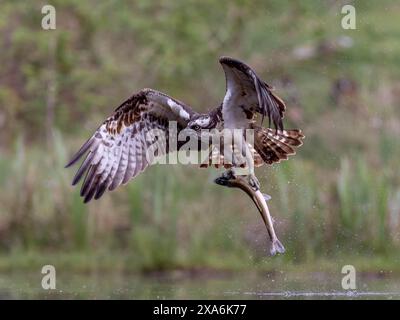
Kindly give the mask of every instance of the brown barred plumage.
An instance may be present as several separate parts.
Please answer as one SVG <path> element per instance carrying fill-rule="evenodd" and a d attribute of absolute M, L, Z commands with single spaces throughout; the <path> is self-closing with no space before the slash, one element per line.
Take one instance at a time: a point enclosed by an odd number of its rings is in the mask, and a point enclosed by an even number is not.
<path fill-rule="evenodd" d="M 296 154 L 296 148 L 300 147 L 303 143 L 304 136 L 300 130 L 278 130 L 256 126 L 252 126 L 255 131 L 254 146 L 250 146 L 253 157 L 255 167 L 259 167 L 265 164 L 270 164 L 278 163 L 283 160 L 287 160 L 288 156 Z M 232 168 L 232 162 L 225 162 L 224 159 L 223 150 L 219 151 L 214 149 L 210 154 L 207 162 L 203 162 L 200 166 L 200 168 L 206 168 L 210 166 L 213 166 L 217 168 Z M 245 167 L 240 164 L 241 169 Z"/>
<path fill-rule="evenodd" d="M 278 163 L 283 160 L 287 160 L 289 155 L 296 155 L 296 148 L 300 147 L 303 143 L 304 136 L 300 130 L 276 130 L 269 128 L 265 128 L 257 126 L 254 126 L 255 134 L 255 148 L 256 152 L 260 155 L 264 162 L 268 164 Z"/>
<path fill-rule="evenodd" d="M 272 87 L 260 79 L 257 75 L 249 66 L 238 60 L 223 56 L 220 61 L 225 73 L 227 88 L 223 102 L 208 113 L 196 113 L 187 105 L 160 92 L 150 89 L 143 89 L 126 100 L 103 123 L 91 137 L 72 158 L 67 167 L 72 165 L 83 157 L 85 157 L 73 180 L 73 184 L 77 183 L 84 177 L 81 193 L 86 203 L 93 198 L 98 199 L 107 189 L 111 190 L 135 177 L 152 163 L 152 158 L 146 158 L 146 153 L 149 147 L 155 140 L 152 129 L 161 130 L 167 137 L 169 133 L 169 121 L 177 121 L 177 134 L 187 128 L 197 131 L 203 129 L 246 129 L 253 128 L 255 131 L 253 147 L 245 137 L 252 153 L 255 167 L 276 163 L 287 159 L 289 155 L 295 154 L 295 149 L 301 145 L 304 137 L 300 130 L 283 130 L 283 118 L 286 106 L 282 100 L 272 91 Z M 207 167 L 212 166 L 230 168 L 234 166 L 243 167 L 246 165 L 238 163 L 233 164 L 225 159 L 223 153 L 213 151 L 200 167 Z M 261 127 L 255 125 L 257 115 L 268 118 L 274 129 Z M 156 153 L 151 155 L 155 157 L 171 151 L 168 139 Z M 185 142 L 180 141 L 177 145 L 178 151 Z M 235 150 L 236 154 L 241 154 L 244 150 Z"/>

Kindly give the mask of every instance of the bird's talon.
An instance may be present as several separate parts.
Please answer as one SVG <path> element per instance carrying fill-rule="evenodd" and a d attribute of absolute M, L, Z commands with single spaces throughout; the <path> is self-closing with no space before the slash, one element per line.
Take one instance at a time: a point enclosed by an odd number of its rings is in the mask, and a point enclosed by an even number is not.
<path fill-rule="evenodd" d="M 227 171 L 223 172 L 222 177 L 228 179 L 228 180 L 235 179 L 235 175 L 233 171 L 234 170 L 228 169 L 230 170 L 225 170 Z"/>
<path fill-rule="evenodd" d="M 260 189 L 260 184 L 257 178 L 254 174 L 250 174 L 249 176 L 248 174 L 248 183 L 252 188 L 255 192 L 256 191 Z"/>
<path fill-rule="evenodd" d="M 217 177 L 214 181 L 216 184 L 224 186 L 229 186 L 230 181 L 236 179 L 236 177 L 233 171 L 234 170 L 228 170 L 224 172 L 223 172 L 221 176 Z"/>

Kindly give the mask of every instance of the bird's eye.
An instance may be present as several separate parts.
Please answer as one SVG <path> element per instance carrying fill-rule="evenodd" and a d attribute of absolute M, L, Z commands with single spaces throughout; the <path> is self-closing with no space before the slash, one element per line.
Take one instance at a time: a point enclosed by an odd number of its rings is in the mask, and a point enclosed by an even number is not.
<path fill-rule="evenodd" d="M 195 126 L 194 124 L 193 128 L 192 126 L 193 130 L 197 131 L 200 130 L 200 126 L 196 124 Z"/>

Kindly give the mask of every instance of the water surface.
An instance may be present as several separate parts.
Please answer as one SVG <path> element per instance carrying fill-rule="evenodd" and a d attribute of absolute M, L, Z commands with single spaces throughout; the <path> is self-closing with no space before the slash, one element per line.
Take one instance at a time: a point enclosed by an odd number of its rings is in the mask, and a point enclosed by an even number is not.
<path fill-rule="evenodd" d="M 179 272 L 157 273 L 144 275 L 134 274 L 111 274 L 105 273 L 83 274 L 62 273 L 58 272 L 55 290 L 44 290 L 41 286 L 42 274 L 24 273 L 12 273 L 0 274 L 0 299 L 14 299 L 18 298 L 27 299 L 400 299 L 400 276 L 373 274 L 357 276 L 357 289 L 350 291 L 343 290 L 341 286 L 341 274 L 318 273 L 296 274 L 283 272 L 267 273 L 254 273 L 240 272 L 230 273 L 196 272 Z"/>

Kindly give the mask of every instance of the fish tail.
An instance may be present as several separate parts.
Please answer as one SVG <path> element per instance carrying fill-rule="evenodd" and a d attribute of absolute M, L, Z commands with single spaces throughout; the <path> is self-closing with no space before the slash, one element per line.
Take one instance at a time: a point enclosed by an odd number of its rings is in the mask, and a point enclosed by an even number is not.
<path fill-rule="evenodd" d="M 273 240 L 271 245 L 270 254 L 273 256 L 277 254 L 277 253 L 281 254 L 285 253 L 285 249 L 281 242 L 277 238 Z"/>

